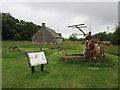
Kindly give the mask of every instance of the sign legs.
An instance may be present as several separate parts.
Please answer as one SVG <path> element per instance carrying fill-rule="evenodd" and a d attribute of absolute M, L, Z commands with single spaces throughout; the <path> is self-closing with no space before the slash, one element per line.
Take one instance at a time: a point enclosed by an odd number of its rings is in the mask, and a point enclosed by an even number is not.
<path fill-rule="evenodd" d="M 35 71 L 35 66 L 33 66 L 31 67 L 32 75 Z"/>
<path fill-rule="evenodd" d="M 31 67 L 32 75 L 35 71 L 35 66 L 33 66 Z M 44 71 L 44 64 L 42 64 L 40 65 L 41 71 Z"/>
<path fill-rule="evenodd" d="M 41 64 L 41 71 L 44 71 L 44 64 Z"/>

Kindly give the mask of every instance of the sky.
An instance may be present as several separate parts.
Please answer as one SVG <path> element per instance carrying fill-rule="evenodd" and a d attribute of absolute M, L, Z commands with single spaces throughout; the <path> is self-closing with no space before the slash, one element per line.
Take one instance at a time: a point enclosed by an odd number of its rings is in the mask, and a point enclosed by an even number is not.
<path fill-rule="evenodd" d="M 7 13 L 9 13 L 14 17 L 20 20 L 24 20 L 28 22 L 33 22 L 34 24 L 41 25 L 41 23 L 46 23 L 46 26 L 52 29 L 57 32 L 62 34 L 63 37 L 68 38 L 73 33 L 81 34 L 81 32 L 77 29 L 69 28 L 67 27 L 71 25 L 82 24 L 86 24 L 84 25 L 88 27 L 86 28 L 82 28 L 82 30 L 86 33 L 88 33 L 90 30 L 91 28 L 92 34 L 95 34 L 101 32 L 107 31 L 107 27 L 109 27 L 109 32 L 114 32 L 115 30 L 115 26 L 117 25 L 118 21 L 118 2 L 3 2 L 2 5 L 2 12 Z M 78 36 L 79 38 L 84 36 Z"/>

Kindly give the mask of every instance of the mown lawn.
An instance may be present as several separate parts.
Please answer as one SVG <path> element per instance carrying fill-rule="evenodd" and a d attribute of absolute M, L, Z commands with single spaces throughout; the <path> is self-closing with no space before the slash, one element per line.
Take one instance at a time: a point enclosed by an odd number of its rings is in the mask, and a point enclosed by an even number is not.
<path fill-rule="evenodd" d="M 3 51 L 10 47 L 11 46 L 17 46 L 19 47 L 21 51 L 20 52 L 18 51 L 13 52 L 8 50 L 2 54 L 2 87 L 5 88 L 117 88 L 118 86 L 118 56 L 115 54 L 106 53 L 106 57 L 102 59 L 101 58 L 102 63 L 84 63 L 82 59 L 80 60 L 69 60 L 65 62 L 62 62 L 61 60 L 62 58 L 60 54 L 57 50 L 58 49 L 50 49 L 48 44 L 44 46 L 42 45 L 35 45 L 28 41 L 21 42 L 17 41 L 3 41 L 2 46 Z M 47 52 L 46 56 L 48 60 L 48 64 L 43 66 L 45 67 L 45 72 L 40 71 L 40 66 L 36 66 L 36 70 L 35 74 L 31 74 L 31 70 L 29 67 L 28 61 L 26 56 L 24 53 L 24 51 L 28 52 L 29 51 L 39 51 L 41 46 L 42 47 L 47 51 Z M 83 53 L 84 48 L 84 44 L 80 44 L 80 42 L 76 42 L 66 41 L 68 42 L 64 42 L 61 44 L 58 45 L 66 48 L 70 48 L 66 51 L 69 53 Z M 77 49 L 78 50 L 73 50 L 73 49 Z"/>

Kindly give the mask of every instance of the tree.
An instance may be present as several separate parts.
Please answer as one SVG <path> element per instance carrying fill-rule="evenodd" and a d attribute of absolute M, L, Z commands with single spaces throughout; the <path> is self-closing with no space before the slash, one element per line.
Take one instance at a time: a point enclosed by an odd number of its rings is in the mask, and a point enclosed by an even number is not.
<path fill-rule="evenodd" d="M 108 33 L 106 37 L 106 40 L 109 41 L 113 42 L 113 38 L 114 36 L 113 35 L 115 34 L 111 33 Z"/>
<path fill-rule="evenodd" d="M 19 35 L 21 34 L 16 33 L 14 36 L 14 40 L 16 40 L 17 41 L 22 39 L 23 38 Z"/>
<path fill-rule="evenodd" d="M 15 26 L 18 21 L 18 20 L 13 17 L 8 13 L 2 13 L 2 38 L 6 40 L 7 39 L 13 39 L 13 33 L 14 33 L 16 29 L 15 30 Z"/>
<path fill-rule="evenodd" d="M 81 38 L 79 40 L 81 41 L 85 39 Z"/>
<path fill-rule="evenodd" d="M 100 32 L 100 33 L 93 35 L 92 38 L 98 38 L 102 41 L 105 41 L 107 38 L 106 32 Z"/>
<path fill-rule="evenodd" d="M 19 20 L 13 17 L 8 13 L 2 13 L 2 39 L 5 40 L 31 40 L 32 36 L 39 30 L 41 26 L 35 24 L 31 22 L 26 22 L 23 20 Z"/>
<path fill-rule="evenodd" d="M 116 31 L 114 33 L 113 40 L 113 44 L 117 44 L 120 45 L 120 26 L 118 26 L 117 28 L 116 26 Z"/>

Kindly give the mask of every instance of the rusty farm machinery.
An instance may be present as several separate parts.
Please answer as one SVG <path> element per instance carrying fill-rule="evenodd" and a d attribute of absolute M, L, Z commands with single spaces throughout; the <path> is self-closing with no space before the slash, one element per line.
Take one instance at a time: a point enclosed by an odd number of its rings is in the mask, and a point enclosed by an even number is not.
<path fill-rule="evenodd" d="M 60 52 L 64 61 L 70 59 L 91 59 L 95 61 L 99 61 L 101 59 L 99 58 L 105 57 L 104 51 L 105 53 L 105 48 L 103 47 L 105 47 L 103 42 L 101 41 L 99 40 L 101 39 L 95 38 L 91 38 L 91 31 L 87 34 L 80 28 L 84 28 L 87 26 L 82 26 L 85 24 L 78 24 L 80 25 L 76 25 L 68 26 L 68 29 L 70 27 L 79 29 L 79 30 L 83 33 L 78 35 L 82 35 L 86 38 L 84 38 L 85 46 L 84 53 L 80 54 L 68 54 L 66 50 L 67 49 L 59 49 Z"/>

